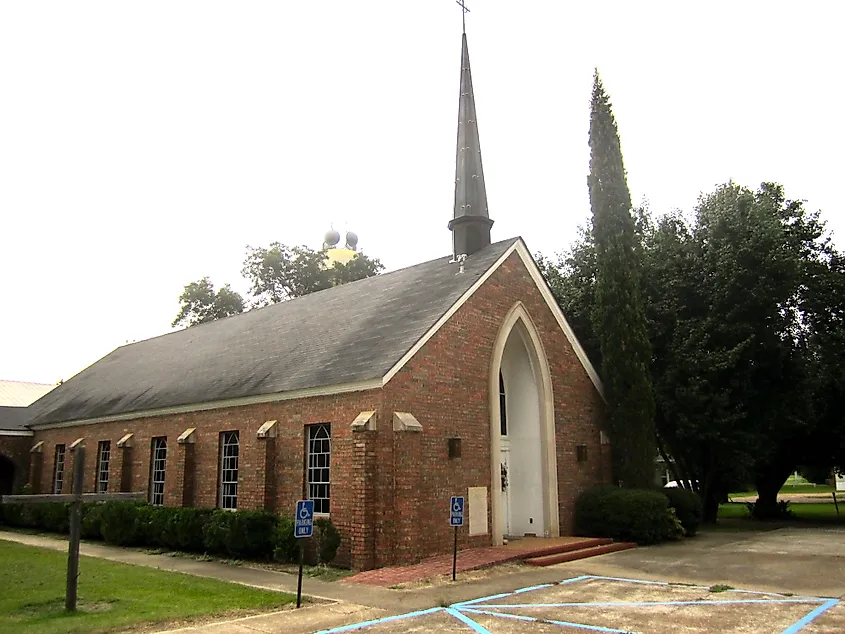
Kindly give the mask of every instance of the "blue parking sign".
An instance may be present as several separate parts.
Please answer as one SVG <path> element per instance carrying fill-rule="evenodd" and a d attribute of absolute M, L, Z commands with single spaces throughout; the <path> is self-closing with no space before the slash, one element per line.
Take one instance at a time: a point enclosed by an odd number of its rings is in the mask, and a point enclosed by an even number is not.
<path fill-rule="evenodd" d="M 464 497 L 460 496 L 452 496 L 450 502 L 450 526 L 456 527 L 463 526 L 464 514 Z"/>
<path fill-rule="evenodd" d="M 297 502 L 295 520 L 295 538 L 305 538 L 312 537 L 313 531 L 314 505 L 313 500 L 301 500 Z"/>

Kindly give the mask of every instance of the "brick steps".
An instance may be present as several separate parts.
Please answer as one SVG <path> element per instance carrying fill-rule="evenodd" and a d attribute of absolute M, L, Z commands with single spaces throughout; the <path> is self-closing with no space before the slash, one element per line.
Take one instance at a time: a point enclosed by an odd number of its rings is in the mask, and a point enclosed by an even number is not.
<path fill-rule="evenodd" d="M 574 561 L 598 555 L 630 549 L 636 547 L 635 543 L 618 542 L 614 543 L 609 539 L 605 540 L 598 540 L 605 543 L 585 547 L 581 544 L 574 544 L 575 548 L 570 548 L 565 551 L 560 551 L 539 556 L 532 557 L 524 560 L 525 564 L 536 566 L 547 566 Z"/>
<path fill-rule="evenodd" d="M 609 538 L 583 538 L 576 542 L 562 544 L 534 549 L 527 553 L 515 557 L 516 559 L 537 558 L 551 555 L 555 555 L 613 543 L 613 540 Z"/>

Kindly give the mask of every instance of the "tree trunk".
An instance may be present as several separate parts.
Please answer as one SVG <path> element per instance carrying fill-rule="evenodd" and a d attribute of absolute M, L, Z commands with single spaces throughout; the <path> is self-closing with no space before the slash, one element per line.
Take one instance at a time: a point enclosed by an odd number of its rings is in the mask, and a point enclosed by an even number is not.
<path fill-rule="evenodd" d="M 777 497 L 780 490 L 790 475 L 791 469 L 770 469 L 765 472 L 757 474 L 755 478 L 755 485 L 757 489 L 758 497 L 755 504 L 754 515 L 757 519 L 774 519 L 780 516 Z"/>
<path fill-rule="evenodd" d="M 719 506 L 719 502 L 718 497 L 714 494 L 712 490 L 709 489 L 703 500 L 703 513 L 702 522 L 708 524 L 715 524 L 717 521 Z"/>

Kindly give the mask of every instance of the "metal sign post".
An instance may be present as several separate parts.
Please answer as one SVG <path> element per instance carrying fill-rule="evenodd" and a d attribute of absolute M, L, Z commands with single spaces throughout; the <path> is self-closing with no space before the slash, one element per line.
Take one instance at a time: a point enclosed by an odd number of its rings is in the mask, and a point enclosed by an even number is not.
<path fill-rule="evenodd" d="M 79 555 L 81 532 L 82 502 L 89 502 L 115 500 L 146 500 L 146 493 L 102 493 L 82 494 L 84 474 L 85 448 L 82 444 L 69 450 L 73 453 L 73 469 L 71 494 L 8 495 L 0 497 L 0 502 L 7 504 L 40 504 L 54 502 L 67 502 L 71 503 L 69 517 L 69 538 L 66 585 L 65 609 L 73 613 L 77 607 L 79 567 Z"/>
<path fill-rule="evenodd" d="M 313 534 L 313 526 L 314 504 L 313 500 L 301 500 L 296 503 L 295 524 L 295 538 L 310 538 Z M 304 552 L 304 546 L 303 542 L 299 542 L 299 564 L 296 608 L 301 607 L 301 594 L 303 570 Z"/>
<path fill-rule="evenodd" d="M 460 496 L 452 496 L 450 500 L 450 524 L 454 529 L 453 567 L 452 568 L 452 580 L 456 581 L 457 540 L 458 534 L 458 528 L 463 525 L 464 513 L 464 497 Z"/>

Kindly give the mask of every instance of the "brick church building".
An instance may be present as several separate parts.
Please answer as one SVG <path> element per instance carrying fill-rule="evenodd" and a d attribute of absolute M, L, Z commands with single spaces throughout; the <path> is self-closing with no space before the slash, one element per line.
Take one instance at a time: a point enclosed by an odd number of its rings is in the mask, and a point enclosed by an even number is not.
<path fill-rule="evenodd" d="M 584 488 L 610 480 L 610 447 L 603 431 L 601 383 L 521 237 L 492 242 L 466 38 L 463 34 L 454 212 L 450 224 L 453 252 L 438 259 L 119 348 L 38 400 L 32 407 L 29 429 L 29 480 L 36 492 L 69 492 L 73 444 L 85 443 L 90 457 L 85 476 L 85 491 L 145 491 L 153 504 L 267 510 L 291 514 L 297 498 L 313 498 L 316 511 L 331 518 L 343 537 L 339 560 L 359 570 L 412 561 L 450 550 L 449 496 L 466 495 L 468 522 L 459 534 L 461 547 L 501 544 L 504 539 L 528 535 L 555 536 L 572 532 L 573 501 Z"/>

